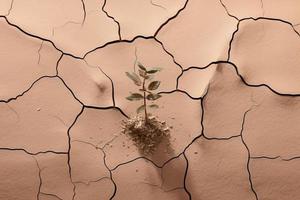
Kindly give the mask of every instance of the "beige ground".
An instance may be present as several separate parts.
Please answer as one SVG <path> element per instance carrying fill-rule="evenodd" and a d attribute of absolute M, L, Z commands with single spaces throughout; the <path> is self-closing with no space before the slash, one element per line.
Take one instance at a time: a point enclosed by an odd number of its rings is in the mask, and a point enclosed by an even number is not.
<path fill-rule="evenodd" d="M 0 0 L 0 200 L 189 200 L 300 200 L 300 195 L 300 116 L 300 0 L 294 0 L 85 0 Z M 130 102 L 125 99 L 129 92 L 136 90 L 135 85 L 125 76 L 125 72 L 136 70 L 138 61 L 147 66 L 164 68 L 157 78 L 162 81 L 160 91 L 163 97 L 157 101 L 161 108 L 153 113 L 173 127 L 170 140 L 173 150 L 168 152 L 162 143 L 153 156 L 142 156 L 130 139 L 121 133 L 121 121 L 134 114 L 138 104 Z"/>

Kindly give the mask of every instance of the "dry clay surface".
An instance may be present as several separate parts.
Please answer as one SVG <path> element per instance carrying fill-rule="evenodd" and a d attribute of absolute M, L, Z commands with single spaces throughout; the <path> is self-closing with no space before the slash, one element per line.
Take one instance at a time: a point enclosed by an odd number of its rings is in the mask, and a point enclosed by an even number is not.
<path fill-rule="evenodd" d="M 300 0 L 152 0 L 25 0 L 0 0 L 0 200 L 208 200 L 300 200 L 300 123 Z M 157 102 L 160 108 L 152 112 L 172 127 L 170 134 L 171 151 L 167 150 L 166 145 L 161 143 L 153 155 L 143 156 L 128 137 L 122 133 L 121 122 L 134 115 L 139 103 L 126 101 L 125 97 L 131 92 L 136 90 L 136 86 L 125 76 L 125 72 L 137 70 L 138 61 L 146 66 L 163 68 L 156 78 L 162 82 L 159 91 L 162 96 Z"/>

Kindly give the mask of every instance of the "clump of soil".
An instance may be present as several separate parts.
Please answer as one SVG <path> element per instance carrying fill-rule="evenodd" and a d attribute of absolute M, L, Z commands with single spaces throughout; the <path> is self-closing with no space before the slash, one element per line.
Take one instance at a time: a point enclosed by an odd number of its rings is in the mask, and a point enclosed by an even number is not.
<path fill-rule="evenodd" d="M 138 115 L 125 121 L 123 121 L 124 125 L 123 126 L 123 133 L 127 135 L 133 140 L 135 144 L 138 148 L 143 154 L 148 155 L 154 153 L 158 145 L 164 140 L 169 141 L 170 135 L 170 127 L 168 127 L 164 121 L 160 121 L 157 117 L 153 116 L 149 116 L 146 123 L 145 122 L 145 118 L 141 116 Z M 170 146 L 169 142 L 167 145 Z"/>

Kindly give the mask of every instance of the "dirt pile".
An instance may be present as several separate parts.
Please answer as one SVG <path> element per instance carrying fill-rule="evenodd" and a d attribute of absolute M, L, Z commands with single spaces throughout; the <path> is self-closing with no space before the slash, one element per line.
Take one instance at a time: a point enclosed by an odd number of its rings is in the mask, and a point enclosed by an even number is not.
<path fill-rule="evenodd" d="M 158 145 L 164 140 L 168 141 L 170 137 L 170 127 L 168 127 L 164 121 L 160 121 L 156 116 L 149 116 L 147 122 L 145 122 L 145 118 L 139 115 L 136 116 L 131 118 L 127 120 L 123 121 L 123 133 L 125 134 L 133 140 L 135 144 L 141 152 L 142 153 L 146 155 L 153 154 L 155 151 Z M 166 147 L 167 149 L 170 145 L 168 142 Z"/>

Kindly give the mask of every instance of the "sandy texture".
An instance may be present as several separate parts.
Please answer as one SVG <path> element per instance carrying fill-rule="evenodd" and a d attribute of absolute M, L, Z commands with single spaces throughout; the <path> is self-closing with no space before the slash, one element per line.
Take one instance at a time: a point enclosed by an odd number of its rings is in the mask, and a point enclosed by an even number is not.
<path fill-rule="evenodd" d="M 236 137 L 226 141 L 209 140 L 202 138 L 197 139 L 186 152 L 187 159 L 190 161 L 189 169 L 186 180 L 187 188 L 196 199 L 212 199 L 210 200 L 217 199 L 232 200 L 245 199 L 250 200 L 255 199 L 255 197 L 251 190 L 251 186 L 248 179 L 249 175 L 246 168 L 247 162 L 247 151 L 240 138 Z M 206 174 L 201 172 L 206 171 Z M 200 190 L 197 188 L 203 188 Z"/>
<path fill-rule="evenodd" d="M 33 157 L 21 151 L 6 151 L 4 150 L 0 152 L 1 158 L 0 162 L 1 164 L 1 169 L 0 174 L 1 178 L 0 187 L 1 185 L 0 196 L 1 199 L 14 199 L 18 200 L 25 199 L 37 199 L 37 195 L 39 191 L 40 182 L 39 179 L 39 171 L 37 163 Z"/>
<path fill-rule="evenodd" d="M 4 19 L 0 19 L 0 41 L 1 45 L 0 50 L 1 67 L 0 82 L 0 97 L 3 101 L 17 96 L 26 90 L 30 88 L 31 84 L 39 78 L 43 76 L 54 76 L 56 73 L 56 63 L 60 55 L 60 53 L 48 42 L 37 39 L 24 34 L 14 27 L 8 25 Z M 18 74 L 20 74 L 17 78 L 13 77 Z"/>
<path fill-rule="evenodd" d="M 61 60 L 58 66 L 58 72 L 59 76 L 63 79 L 68 86 L 74 93 L 74 94 L 78 100 L 87 105 L 105 107 L 112 106 L 113 104 L 112 88 L 112 84 L 109 78 L 102 72 L 100 67 L 92 67 L 82 60 L 78 59 L 74 59 L 70 56 L 64 56 Z"/>
<path fill-rule="evenodd" d="M 256 190 L 261 196 L 262 199 L 273 199 L 275 200 L 284 198 L 292 200 L 296 200 L 300 197 L 297 188 L 299 188 L 299 180 L 298 182 L 299 175 L 299 171 L 297 170 L 299 166 L 299 160 L 286 161 L 279 159 L 270 160 L 266 159 L 253 160 L 250 168 L 254 175 L 253 182 L 255 186 Z M 269 170 L 260 170 L 263 168 L 267 169 Z M 276 170 L 276 176 L 273 175 Z"/>
<path fill-rule="evenodd" d="M 74 2 L 73 0 L 62 1 L 56 0 L 48 0 L 41 2 L 37 0 L 24 1 L 20 0 L 14 0 L 13 4 L 13 8 L 7 18 L 11 22 L 18 25 L 20 27 L 25 31 L 37 36 L 51 41 L 59 48 L 65 52 L 81 57 L 89 50 L 105 44 L 110 41 L 119 39 L 118 32 L 118 25 L 101 10 L 101 5 L 104 4 L 104 0 L 92 0 L 87 1 L 83 0 Z"/>
<path fill-rule="evenodd" d="M 36 158 L 39 170 L 40 188 L 40 193 L 45 196 L 51 197 L 55 197 L 68 200 L 68 199 L 72 199 L 73 195 L 73 185 L 71 179 L 69 175 L 68 162 L 68 156 L 65 154 L 58 155 L 54 154 L 39 154 Z"/>
<path fill-rule="evenodd" d="M 175 170 L 168 168 L 164 170 L 168 170 L 173 173 L 165 174 L 161 169 L 156 167 L 151 162 L 140 159 L 125 165 L 121 166 L 112 172 L 115 179 L 116 184 L 119 185 L 119 190 L 114 199 L 123 199 L 125 195 L 127 199 L 144 199 L 148 200 L 155 199 L 168 199 L 183 200 L 188 199 L 188 196 L 181 185 L 184 180 L 182 174 L 184 173 L 184 169 L 178 165 Z M 169 183 L 165 181 L 169 179 L 176 174 L 177 176 L 176 182 L 173 182 L 174 186 L 167 190 L 166 185 Z M 124 181 L 123 177 L 128 175 L 132 178 Z M 179 187 L 175 186 L 179 180 Z"/>
<path fill-rule="evenodd" d="M 16 100 L 13 100 L 8 103 L 0 103 L 1 113 L 0 117 L 1 121 L 1 147 L 12 148 L 25 149 L 29 152 L 35 153 L 49 151 L 66 152 L 68 149 L 68 137 L 67 132 L 69 127 L 80 108 L 80 104 L 74 99 L 69 91 L 65 90 L 64 86 L 58 78 L 43 78 L 32 87 L 29 92 L 25 94 Z"/>
<path fill-rule="evenodd" d="M 123 1 L 111 0 L 106 2 L 104 9 L 109 16 L 113 17 L 115 21 L 119 22 L 120 32 L 120 37 L 123 39 L 131 39 L 139 35 L 146 36 L 152 36 L 156 34 L 158 29 L 160 29 L 161 25 L 163 24 L 176 15 L 184 6 L 186 2 L 183 0 L 132 0 Z M 147 23 L 147 26 L 144 24 Z"/>
<path fill-rule="evenodd" d="M 175 57 L 177 62 L 181 64 L 184 69 L 192 66 L 204 66 L 213 61 L 226 59 L 226 53 L 231 34 L 235 29 L 237 22 L 233 19 L 227 16 L 222 6 L 219 1 L 201 0 L 197 1 L 190 1 L 182 12 L 173 20 L 161 29 L 157 36 L 159 40 L 163 42 L 165 46 Z M 206 19 L 209 21 L 203 20 L 197 20 L 200 19 Z M 194 19 L 196 23 L 191 23 Z M 213 12 L 209 11 L 213 9 Z M 208 22 L 210 26 L 207 26 Z"/>
<path fill-rule="evenodd" d="M 188 200 L 296 200 L 300 199 L 299 178 L 300 140 L 299 136 L 300 92 L 299 77 L 300 53 L 300 4 L 298 0 L 145 0 L 76 0 L 43 0 L 0 0 L 0 200 Z M 155 80 L 162 81 L 157 91 L 162 97 L 154 102 L 160 107 L 149 111 L 171 128 L 169 141 L 162 141 L 152 155 L 143 155 L 129 137 L 122 133 L 122 121 L 135 115 L 137 107 L 141 105 L 141 101 L 129 101 L 125 98 L 132 92 L 139 92 L 139 88 L 126 76 L 126 72 L 138 72 L 140 62 L 147 67 L 159 67 L 164 68 L 155 75 Z"/>
<path fill-rule="evenodd" d="M 237 65 L 241 74 L 249 84 L 253 84 L 257 85 L 263 83 L 268 85 L 280 93 L 294 93 L 296 94 L 300 92 L 299 81 L 299 69 L 298 64 L 300 61 L 300 44 L 299 35 L 288 23 L 280 23 L 270 20 L 261 19 L 257 21 L 252 20 L 246 21 L 242 21 L 239 26 L 240 31 L 237 32 L 234 36 L 235 39 L 232 43 L 232 48 L 230 56 L 230 60 Z M 281 55 L 284 52 L 290 52 L 285 56 Z"/>
<path fill-rule="evenodd" d="M 246 111 L 251 108 L 254 104 L 251 95 L 251 89 L 243 84 L 240 79 L 236 74 L 235 68 L 231 65 L 226 63 L 224 64 L 219 64 L 217 67 L 216 72 L 209 85 L 208 92 L 204 99 L 204 104 L 203 102 L 205 116 L 203 122 L 206 137 L 227 138 L 240 134 L 242 130 L 242 125 L 244 116 Z M 215 65 L 212 65 L 208 68 L 215 67 Z"/>

